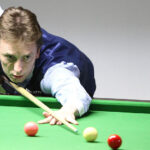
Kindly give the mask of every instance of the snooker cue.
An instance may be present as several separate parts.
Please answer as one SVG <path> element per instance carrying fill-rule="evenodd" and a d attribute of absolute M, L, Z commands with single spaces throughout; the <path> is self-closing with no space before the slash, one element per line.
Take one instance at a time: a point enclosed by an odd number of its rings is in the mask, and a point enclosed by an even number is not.
<path fill-rule="evenodd" d="M 8 82 L 12 85 L 14 89 L 18 91 L 19 93 L 27 98 L 35 104 L 50 114 L 55 118 L 60 121 L 69 128 L 73 131 L 75 132 L 79 131 L 77 129 L 65 120 L 61 118 L 55 114 L 53 112 L 50 108 L 43 103 L 30 93 L 26 90 L 24 88 L 20 87 L 17 85 L 9 81 L 5 81 Z"/>

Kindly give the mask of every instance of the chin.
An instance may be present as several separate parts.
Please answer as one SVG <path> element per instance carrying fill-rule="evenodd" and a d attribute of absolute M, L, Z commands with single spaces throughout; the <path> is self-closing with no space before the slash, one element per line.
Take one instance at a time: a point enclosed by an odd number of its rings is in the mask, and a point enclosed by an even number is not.
<path fill-rule="evenodd" d="M 11 79 L 11 81 L 17 84 L 18 83 L 20 83 L 24 82 L 25 79 L 19 79 L 21 80 L 17 79 Z"/>

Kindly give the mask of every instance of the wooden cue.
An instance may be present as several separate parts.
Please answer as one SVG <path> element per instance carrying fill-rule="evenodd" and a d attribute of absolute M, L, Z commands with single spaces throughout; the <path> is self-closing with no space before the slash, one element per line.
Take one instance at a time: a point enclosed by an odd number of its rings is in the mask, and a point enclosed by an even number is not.
<path fill-rule="evenodd" d="M 55 114 L 53 112 L 50 108 L 43 103 L 30 93 L 26 90 L 24 88 L 20 87 L 17 85 L 9 81 L 9 82 L 14 88 L 15 89 L 21 94 L 27 98 L 35 104 L 50 114 L 58 120 L 62 122 L 64 124 L 69 128 L 75 132 L 79 131 L 73 126 L 65 120 L 61 118 Z"/>

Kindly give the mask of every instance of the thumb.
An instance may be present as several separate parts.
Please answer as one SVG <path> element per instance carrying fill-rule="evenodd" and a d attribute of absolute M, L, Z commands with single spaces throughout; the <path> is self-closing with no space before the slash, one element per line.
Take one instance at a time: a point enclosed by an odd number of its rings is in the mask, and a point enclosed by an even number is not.
<path fill-rule="evenodd" d="M 75 118 L 71 116 L 67 116 L 66 118 L 66 122 L 67 121 L 73 124 L 78 125 L 79 124 L 75 119 Z"/>
<path fill-rule="evenodd" d="M 43 112 L 44 117 L 46 118 L 50 116 L 50 114 L 46 112 Z"/>

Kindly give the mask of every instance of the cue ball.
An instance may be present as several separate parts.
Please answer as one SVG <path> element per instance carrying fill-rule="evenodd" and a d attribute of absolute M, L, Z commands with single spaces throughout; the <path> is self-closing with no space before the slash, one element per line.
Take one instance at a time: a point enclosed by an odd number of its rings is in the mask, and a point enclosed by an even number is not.
<path fill-rule="evenodd" d="M 30 136 L 35 136 L 38 131 L 38 125 L 34 122 L 27 122 L 24 126 L 24 130 L 27 135 Z"/>
<path fill-rule="evenodd" d="M 113 149 L 117 149 L 121 146 L 122 142 L 122 140 L 120 136 L 116 134 L 113 134 L 109 136 L 107 141 L 109 146 Z"/>
<path fill-rule="evenodd" d="M 87 142 L 91 142 L 95 141 L 98 135 L 98 130 L 97 132 L 96 128 L 92 127 L 87 127 L 89 128 L 84 129 L 83 134 L 83 136 Z"/>

